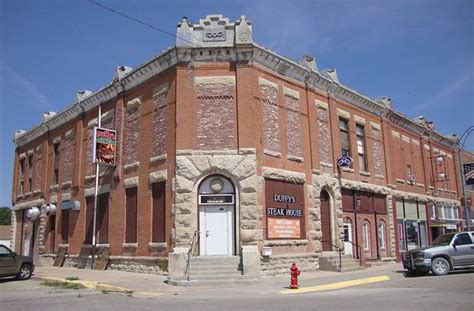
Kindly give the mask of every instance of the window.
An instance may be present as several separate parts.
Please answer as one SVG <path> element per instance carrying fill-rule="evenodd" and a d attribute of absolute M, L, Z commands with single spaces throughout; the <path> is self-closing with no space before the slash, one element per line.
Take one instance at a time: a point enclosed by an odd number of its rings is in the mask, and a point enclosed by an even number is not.
<path fill-rule="evenodd" d="M 455 239 L 455 245 L 466 245 L 473 244 L 470 237 L 468 233 L 462 233 L 458 235 L 457 235 Z"/>
<path fill-rule="evenodd" d="M 20 161 L 20 175 L 19 177 L 20 181 L 19 188 L 19 192 L 20 194 L 24 193 L 24 183 L 25 165 L 25 161 L 26 160 L 22 159 Z"/>
<path fill-rule="evenodd" d="M 370 249 L 370 243 L 369 228 L 369 224 L 368 222 L 364 222 L 363 225 L 363 236 L 364 250 L 367 251 Z"/>
<path fill-rule="evenodd" d="M 28 191 L 30 192 L 32 191 L 32 187 L 33 169 L 33 155 L 30 155 L 28 158 Z"/>
<path fill-rule="evenodd" d="M 385 249 L 385 224 L 384 222 L 380 222 L 378 225 L 378 238 L 379 248 L 381 249 Z"/>
<path fill-rule="evenodd" d="M 109 193 L 104 193 L 99 195 L 98 199 L 97 214 L 97 239 L 99 244 L 108 244 L 108 220 L 109 210 L 108 206 L 109 198 Z"/>
<path fill-rule="evenodd" d="M 436 206 L 437 205 L 433 204 L 431 206 L 431 219 L 434 220 L 436 219 Z"/>
<path fill-rule="evenodd" d="M 5 256 L 5 257 L 10 255 L 11 254 L 10 250 L 6 247 L 2 245 L 0 245 L 0 256 Z"/>
<path fill-rule="evenodd" d="M 126 189 L 126 218 L 125 239 L 125 243 L 137 243 L 137 187 L 133 187 L 135 188 L 130 188 Z"/>
<path fill-rule="evenodd" d="M 340 141 L 341 139 L 341 155 L 344 156 L 351 156 L 350 149 L 350 141 L 348 124 L 348 120 L 344 119 L 339 119 Z"/>
<path fill-rule="evenodd" d="M 60 144 L 58 143 L 56 144 L 54 144 L 54 152 L 53 169 L 53 173 L 52 184 L 54 185 L 58 184 L 59 180 L 59 169 L 60 151 Z"/>
<path fill-rule="evenodd" d="M 166 182 L 160 182 L 152 184 L 152 196 L 153 200 L 152 211 L 152 242 L 166 242 L 165 233 L 165 226 L 166 222 L 165 213 L 165 206 L 166 202 L 165 198 L 166 186 Z"/>
<path fill-rule="evenodd" d="M 61 233 L 62 243 L 64 244 L 68 244 L 69 240 L 69 214 L 70 210 L 66 209 L 62 210 L 61 211 Z"/>
<path fill-rule="evenodd" d="M 360 171 L 368 171 L 367 164 L 367 160 L 365 143 L 364 126 L 359 124 L 356 125 L 357 145 L 358 157 L 359 167 Z"/>

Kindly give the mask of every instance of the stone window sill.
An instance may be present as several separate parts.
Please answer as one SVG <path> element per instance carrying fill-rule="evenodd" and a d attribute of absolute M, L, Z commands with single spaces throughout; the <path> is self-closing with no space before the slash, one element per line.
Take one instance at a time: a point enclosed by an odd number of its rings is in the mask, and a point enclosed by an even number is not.
<path fill-rule="evenodd" d="M 308 240 L 306 239 L 299 240 L 295 239 L 296 240 L 265 240 L 264 245 L 267 246 L 291 246 L 306 245 L 308 244 Z"/>
<path fill-rule="evenodd" d="M 363 176 L 370 177 L 371 176 L 370 172 L 364 171 L 360 171 L 359 174 Z"/>
<path fill-rule="evenodd" d="M 333 165 L 330 163 L 324 162 L 320 162 L 320 166 L 322 167 L 333 168 Z"/>
<path fill-rule="evenodd" d="M 351 168 L 341 167 L 341 169 L 343 172 L 347 172 L 354 173 L 354 169 Z"/>
<path fill-rule="evenodd" d="M 396 182 L 401 184 L 405 184 L 405 180 L 401 179 L 398 179 L 397 177 Z"/>
<path fill-rule="evenodd" d="M 162 161 L 167 159 L 167 155 L 165 153 L 164 155 L 156 156 L 149 159 L 149 163 L 152 163 L 150 164 L 157 162 Z"/>
<path fill-rule="evenodd" d="M 138 161 L 133 163 L 132 163 L 124 166 L 124 170 L 126 174 L 127 173 L 139 168 L 140 162 Z"/>
<path fill-rule="evenodd" d="M 127 249 L 134 248 L 134 249 L 138 248 L 138 243 L 123 243 L 122 246 L 124 248 L 129 248 Z"/>
<path fill-rule="evenodd" d="M 300 163 L 303 163 L 304 162 L 304 158 L 290 155 L 288 155 L 287 158 L 288 160 Z"/>
<path fill-rule="evenodd" d="M 279 152 L 272 151 L 270 150 L 264 149 L 264 154 L 270 156 L 275 157 L 279 157 L 279 158 L 281 157 L 281 153 Z"/>

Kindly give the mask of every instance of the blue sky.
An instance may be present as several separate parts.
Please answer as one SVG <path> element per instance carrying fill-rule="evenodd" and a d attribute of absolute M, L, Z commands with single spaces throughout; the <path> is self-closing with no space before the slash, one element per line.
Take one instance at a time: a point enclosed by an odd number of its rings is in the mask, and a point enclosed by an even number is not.
<path fill-rule="evenodd" d="M 305 53 L 316 57 L 319 69 L 336 68 L 340 82 L 370 97 L 390 96 L 397 110 L 410 117 L 424 116 L 435 123 L 436 129 L 445 134 L 461 133 L 474 123 L 474 1 L 468 0 L 433 1 L 423 0 L 399 1 L 374 0 L 280 1 L 275 0 L 233 1 L 128 1 L 96 0 L 102 3 L 172 33 L 176 32 L 176 24 L 185 15 L 194 23 L 209 14 L 222 14 L 234 21 L 244 14 L 252 21 L 254 41 L 296 61 Z M 137 66 L 175 43 L 174 38 L 103 10 L 85 0 L 54 1 L 0 0 L 0 206 L 11 206 L 11 186 L 14 150 L 12 139 L 14 130 L 31 128 L 39 123 L 43 112 L 60 110 L 72 103 L 77 90 L 96 90 L 110 82 L 118 65 Z M 474 134 L 466 143 L 467 150 L 474 150 Z"/>

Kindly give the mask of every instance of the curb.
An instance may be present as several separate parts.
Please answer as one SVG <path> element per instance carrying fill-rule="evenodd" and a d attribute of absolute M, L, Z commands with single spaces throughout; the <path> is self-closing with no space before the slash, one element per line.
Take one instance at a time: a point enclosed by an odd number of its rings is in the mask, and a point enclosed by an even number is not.
<path fill-rule="evenodd" d="M 294 294 L 298 294 L 314 292 L 327 291 L 340 289 L 357 286 L 387 281 L 391 278 L 387 275 L 382 275 L 380 276 L 372 277 L 356 279 L 326 284 L 301 288 L 297 289 L 286 289 L 278 292 L 283 295 Z"/>
<path fill-rule="evenodd" d="M 105 284 L 98 282 L 82 280 L 67 280 L 62 278 L 50 277 L 46 276 L 44 277 L 35 277 L 38 279 L 46 281 L 54 281 L 61 282 L 69 284 L 78 284 L 84 287 L 84 288 L 93 289 L 99 291 L 115 292 L 124 293 L 133 293 L 137 291 L 130 289 L 122 287 L 106 284 Z"/>

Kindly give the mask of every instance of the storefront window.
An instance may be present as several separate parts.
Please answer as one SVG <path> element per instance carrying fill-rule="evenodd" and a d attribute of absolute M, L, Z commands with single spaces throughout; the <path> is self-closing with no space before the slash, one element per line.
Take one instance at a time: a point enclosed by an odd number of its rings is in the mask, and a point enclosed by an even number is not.
<path fill-rule="evenodd" d="M 427 231 L 426 218 L 427 220 L 426 209 L 424 203 L 413 201 L 396 201 L 397 213 L 398 235 L 399 248 L 401 251 L 410 250 L 422 246 L 427 245 L 428 242 L 427 237 Z"/>
<path fill-rule="evenodd" d="M 385 249 L 385 224 L 382 220 L 382 222 L 380 222 L 378 226 L 378 230 L 379 248 L 381 249 Z"/>

